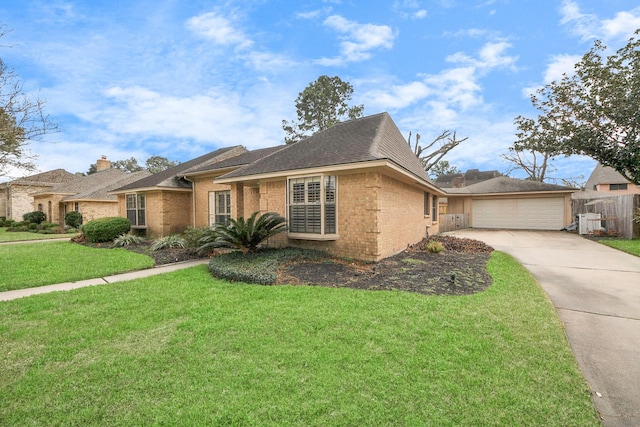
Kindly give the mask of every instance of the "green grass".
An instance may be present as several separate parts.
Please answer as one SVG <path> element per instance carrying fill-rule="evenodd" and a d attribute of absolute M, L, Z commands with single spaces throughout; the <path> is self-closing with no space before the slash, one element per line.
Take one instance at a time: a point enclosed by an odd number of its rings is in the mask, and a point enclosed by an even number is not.
<path fill-rule="evenodd" d="M 76 235 L 77 232 L 65 234 L 44 234 L 29 232 L 7 232 L 5 227 L 0 227 L 0 243 L 5 242 L 21 241 L 36 240 L 40 240 L 60 238 L 70 238 Z"/>
<path fill-rule="evenodd" d="M 622 239 L 602 239 L 597 241 L 603 244 L 617 249 L 628 253 L 640 257 L 640 239 L 634 239 L 630 240 Z"/>
<path fill-rule="evenodd" d="M 585 381 L 578 370 L 552 305 L 527 271 L 506 254 L 494 253 L 487 267 L 495 283 L 483 293 L 461 297 L 431 297 L 410 293 L 322 287 L 250 285 L 213 280 L 206 265 L 129 282 L 36 296 L 0 303 L 0 419 L 4 425 L 69 425 L 356 426 L 599 426 Z"/>
<path fill-rule="evenodd" d="M 114 249 L 104 249 L 87 247 L 69 242 L 61 241 L 60 242 L 30 243 L 11 245 L 0 245 L 0 291 L 5 291 L 94 278 L 152 267 L 155 261 L 150 257 L 120 248 Z"/>

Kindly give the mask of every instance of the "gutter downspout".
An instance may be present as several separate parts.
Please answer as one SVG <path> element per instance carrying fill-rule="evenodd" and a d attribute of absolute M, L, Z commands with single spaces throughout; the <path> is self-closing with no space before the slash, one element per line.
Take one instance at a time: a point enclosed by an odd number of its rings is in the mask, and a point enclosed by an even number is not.
<path fill-rule="evenodd" d="M 184 179 L 192 184 L 192 208 L 191 227 L 195 228 L 196 208 L 196 196 L 195 198 L 196 192 L 196 186 L 195 182 L 189 179 L 185 176 L 183 176 L 183 180 Z"/>

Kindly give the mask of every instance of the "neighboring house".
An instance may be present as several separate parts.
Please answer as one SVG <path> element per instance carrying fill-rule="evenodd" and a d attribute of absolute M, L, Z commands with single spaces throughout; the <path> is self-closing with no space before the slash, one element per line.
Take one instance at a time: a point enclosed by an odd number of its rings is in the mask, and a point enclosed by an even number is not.
<path fill-rule="evenodd" d="M 151 238 L 180 233 L 190 226 L 194 226 L 194 208 L 193 183 L 185 177 L 186 172 L 192 169 L 205 167 L 248 152 L 242 145 L 228 148 L 222 148 L 152 175 L 148 177 L 112 190 L 110 194 L 117 196 L 119 212 L 119 216 L 128 218 L 132 224 L 132 229 Z"/>
<path fill-rule="evenodd" d="M 480 171 L 477 169 L 468 169 L 465 173 L 443 174 L 437 177 L 434 184 L 441 188 L 445 189 L 450 188 L 458 188 L 473 185 L 486 180 L 501 176 L 502 174 L 496 170 L 490 171 Z"/>
<path fill-rule="evenodd" d="M 369 261 L 377 261 L 401 251 L 430 234 L 438 233 L 438 198 L 445 194 L 430 181 L 421 164 L 387 112 L 337 124 L 297 143 L 286 146 L 256 161 L 213 179 L 212 184 L 229 186 L 230 216 L 249 216 L 254 211 L 278 213 L 287 219 L 288 231 L 269 240 L 272 246 L 296 246 L 326 250 L 334 255 Z M 199 191 L 196 185 L 196 198 L 207 201 L 216 190 L 212 185 Z M 206 225 L 211 221 L 200 214 L 196 225 Z M 204 211 L 204 206 L 198 205 L 198 212 Z"/>
<path fill-rule="evenodd" d="M 37 210 L 37 205 L 34 204 L 32 193 L 48 189 L 60 183 L 68 182 L 77 178 L 77 176 L 62 169 L 57 169 L 45 172 L 3 183 L 0 183 L 0 216 L 13 219 L 17 221 L 22 221 L 24 214 Z"/>
<path fill-rule="evenodd" d="M 84 223 L 97 218 L 119 216 L 118 201 L 116 196 L 108 194 L 109 191 L 151 175 L 148 171 L 129 173 L 111 167 L 111 163 L 104 157 L 97 162 L 98 172 L 85 176 L 77 177 L 72 181 L 56 185 L 51 188 L 33 194 L 33 201 L 35 206 L 47 215 L 47 221 L 63 225 L 66 212 L 75 211 L 82 213 Z"/>
<path fill-rule="evenodd" d="M 613 168 L 598 163 L 591 174 L 585 185 L 585 191 L 607 192 L 611 195 L 636 194 L 640 194 L 640 185 L 635 185 L 629 181 Z"/>
<path fill-rule="evenodd" d="M 567 187 L 528 180 L 523 180 L 501 176 L 464 187 L 447 189 L 448 206 L 447 215 L 467 215 L 468 226 L 474 228 L 505 229 L 561 230 L 573 222 L 571 207 L 571 194 L 579 190 Z"/>

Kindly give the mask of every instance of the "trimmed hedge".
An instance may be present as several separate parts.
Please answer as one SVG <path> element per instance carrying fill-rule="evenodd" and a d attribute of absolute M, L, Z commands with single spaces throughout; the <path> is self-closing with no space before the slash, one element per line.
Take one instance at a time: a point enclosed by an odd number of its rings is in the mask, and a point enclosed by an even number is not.
<path fill-rule="evenodd" d="M 83 226 L 82 230 L 87 241 L 93 243 L 111 242 L 117 237 L 130 231 L 131 226 L 130 222 L 127 218 L 117 217 L 108 217 L 106 218 L 101 218 L 90 221 Z"/>
<path fill-rule="evenodd" d="M 83 219 L 82 214 L 79 212 L 75 211 L 71 211 L 66 213 L 64 218 L 65 224 L 73 228 L 79 228 L 82 223 Z"/>
<path fill-rule="evenodd" d="M 39 224 L 45 221 L 46 219 L 46 215 L 44 212 L 38 211 L 32 211 L 34 212 L 30 212 L 23 215 L 23 220 L 28 222 L 31 223 Z"/>
<path fill-rule="evenodd" d="M 295 248 L 283 248 L 281 249 L 268 249 L 244 255 L 241 252 L 237 251 L 213 257 L 209 263 L 209 270 L 214 277 L 231 281 L 236 281 L 255 284 L 268 285 L 274 284 L 277 278 L 277 273 L 278 267 L 288 262 L 296 260 L 310 260 L 315 261 L 330 258 L 325 252 L 314 250 Z"/>

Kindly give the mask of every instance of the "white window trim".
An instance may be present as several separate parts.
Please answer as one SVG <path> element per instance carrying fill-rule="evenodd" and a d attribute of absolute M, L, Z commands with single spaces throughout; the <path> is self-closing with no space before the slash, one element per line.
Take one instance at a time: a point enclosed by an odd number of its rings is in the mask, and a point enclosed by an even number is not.
<path fill-rule="evenodd" d="M 215 191 L 210 191 L 209 194 L 209 227 L 216 223 L 215 219 L 218 214 L 217 209 L 218 211 L 218 201 L 217 197 L 218 193 L 225 192 L 229 194 L 229 205 L 226 207 L 229 209 L 229 213 L 228 218 L 231 219 L 231 190 L 217 190 Z M 213 205 L 212 207 L 211 200 L 213 196 Z M 213 222 L 211 221 L 213 217 Z"/>
<path fill-rule="evenodd" d="M 290 208 L 291 204 L 290 197 L 291 193 L 290 188 L 290 180 L 320 177 L 320 194 L 321 228 L 321 233 L 304 233 L 287 231 L 287 237 L 291 239 L 304 240 L 330 241 L 339 239 L 338 201 L 339 197 L 338 190 L 338 176 L 334 174 L 321 174 L 316 174 L 296 176 L 288 176 L 286 182 L 286 214 L 287 224 L 290 220 Z M 325 227 L 325 208 L 326 204 L 325 185 L 325 177 L 334 177 L 335 181 L 335 233 L 324 233 Z M 305 199 L 307 195 L 305 187 Z"/>

